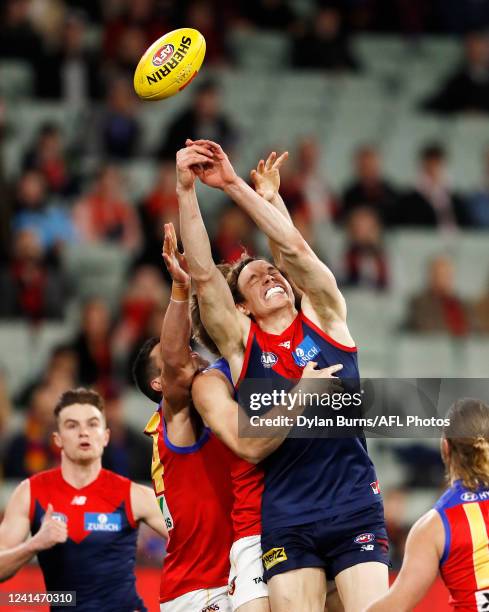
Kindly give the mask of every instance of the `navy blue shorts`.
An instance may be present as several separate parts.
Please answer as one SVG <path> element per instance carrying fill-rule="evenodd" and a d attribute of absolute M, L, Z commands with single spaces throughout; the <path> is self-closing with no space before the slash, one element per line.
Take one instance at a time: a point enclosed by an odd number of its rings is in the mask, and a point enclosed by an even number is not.
<path fill-rule="evenodd" d="M 273 576 L 295 569 L 311 567 L 323 567 L 328 580 L 332 580 L 343 570 L 361 563 L 375 561 L 390 565 L 388 551 L 388 542 L 383 511 L 383 504 L 379 502 L 355 512 L 336 516 L 306 524 L 276 529 L 262 535 L 261 541 L 263 553 L 264 577 L 266 581 Z"/>

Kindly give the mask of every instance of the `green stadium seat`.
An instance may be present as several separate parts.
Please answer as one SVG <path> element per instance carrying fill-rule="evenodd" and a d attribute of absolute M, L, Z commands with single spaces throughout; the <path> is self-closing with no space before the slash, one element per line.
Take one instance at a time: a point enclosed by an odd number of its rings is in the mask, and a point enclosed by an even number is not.
<path fill-rule="evenodd" d="M 0 366 L 5 373 L 7 387 L 11 396 L 15 395 L 20 389 L 36 372 L 36 365 L 31 358 L 35 345 L 36 336 L 35 331 L 24 322 L 11 321 L 0 323 Z"/>
<path fill-rule="evenodd" d="M 239 66 L 245 68 L 255 71 L 266 71 L 283 68 L 288 65 L 290 58 L 290 40 L 287 35 L 272 31 L 251 31 L 236 29 L 230 32 L 228 36 L 228 43 Z"/>
<path fill-rule="evenodd" d="M 34 70 L 32 64 L 19 60 L 0 60 L 0 95 L 13 101 L 26 97 L 30 97 L 33 93 L 34 85 Z"/>
<path fill-rule="evenodd" d="M 402 378 L 426 378 L 435 377 L 448 378 L 456 375 L 458 366 L 457 359 L 457 344 L 448 337 L 431 334 L 422 336 L 414 335 L 401 335 L 392 338 L 391 348 L 395 353 L 395 372 L 394 376 Z"/>

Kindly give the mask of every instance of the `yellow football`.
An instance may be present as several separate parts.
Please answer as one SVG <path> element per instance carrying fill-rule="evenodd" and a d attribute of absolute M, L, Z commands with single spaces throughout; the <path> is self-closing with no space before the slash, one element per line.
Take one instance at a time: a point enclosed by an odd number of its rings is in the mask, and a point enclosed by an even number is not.
<path fill-rule="evenodd" d="M 134 88 L 138 96 L 145 100 L 160 100 L 174 95 L 186 87 L 196 76 L 203 62 L 206 49 L 205 39 L 197 30 L 190 28 L 180 28 L 166 34 L 154 42 L 146 51 L 137 65 L 134 76 Z"/>

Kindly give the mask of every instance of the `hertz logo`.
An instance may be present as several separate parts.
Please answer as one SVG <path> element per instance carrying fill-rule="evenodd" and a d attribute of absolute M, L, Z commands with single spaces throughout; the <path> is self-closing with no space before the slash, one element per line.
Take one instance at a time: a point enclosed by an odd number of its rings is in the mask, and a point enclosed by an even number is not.
<path fill-rule="evenodd" d="M 263 554 L 262 558 L 266 569 L 268 570 L 270 569 L 279 563 L 287 560 L 287 556 L 285 552 L 284 547 L 276 547 L 278 548 L 273 548 Z"/>
<path fill-rule="evenodd" d="M 185 57 L 190 47 L 192 40 L 190 37 L 183 36 L 180 45 L 170 58 L 161 68 L 150 75 L 146 75 L 148 85 L 156 84 L 169 74 L 178 66 Z"/>

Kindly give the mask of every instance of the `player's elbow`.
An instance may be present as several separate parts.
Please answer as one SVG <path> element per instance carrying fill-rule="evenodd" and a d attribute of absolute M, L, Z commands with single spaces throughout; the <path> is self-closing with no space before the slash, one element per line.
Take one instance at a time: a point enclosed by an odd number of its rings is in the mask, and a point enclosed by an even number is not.
<path fill-rule="evenodd" d="M 300 232 L 295 227 L 291 227 L 286 243 L 283 248 L 281 248 L 282 253 L 292 258 L 298 258 L 302 257 L 307 253 L 309 248 L 306 242 Z"/>

